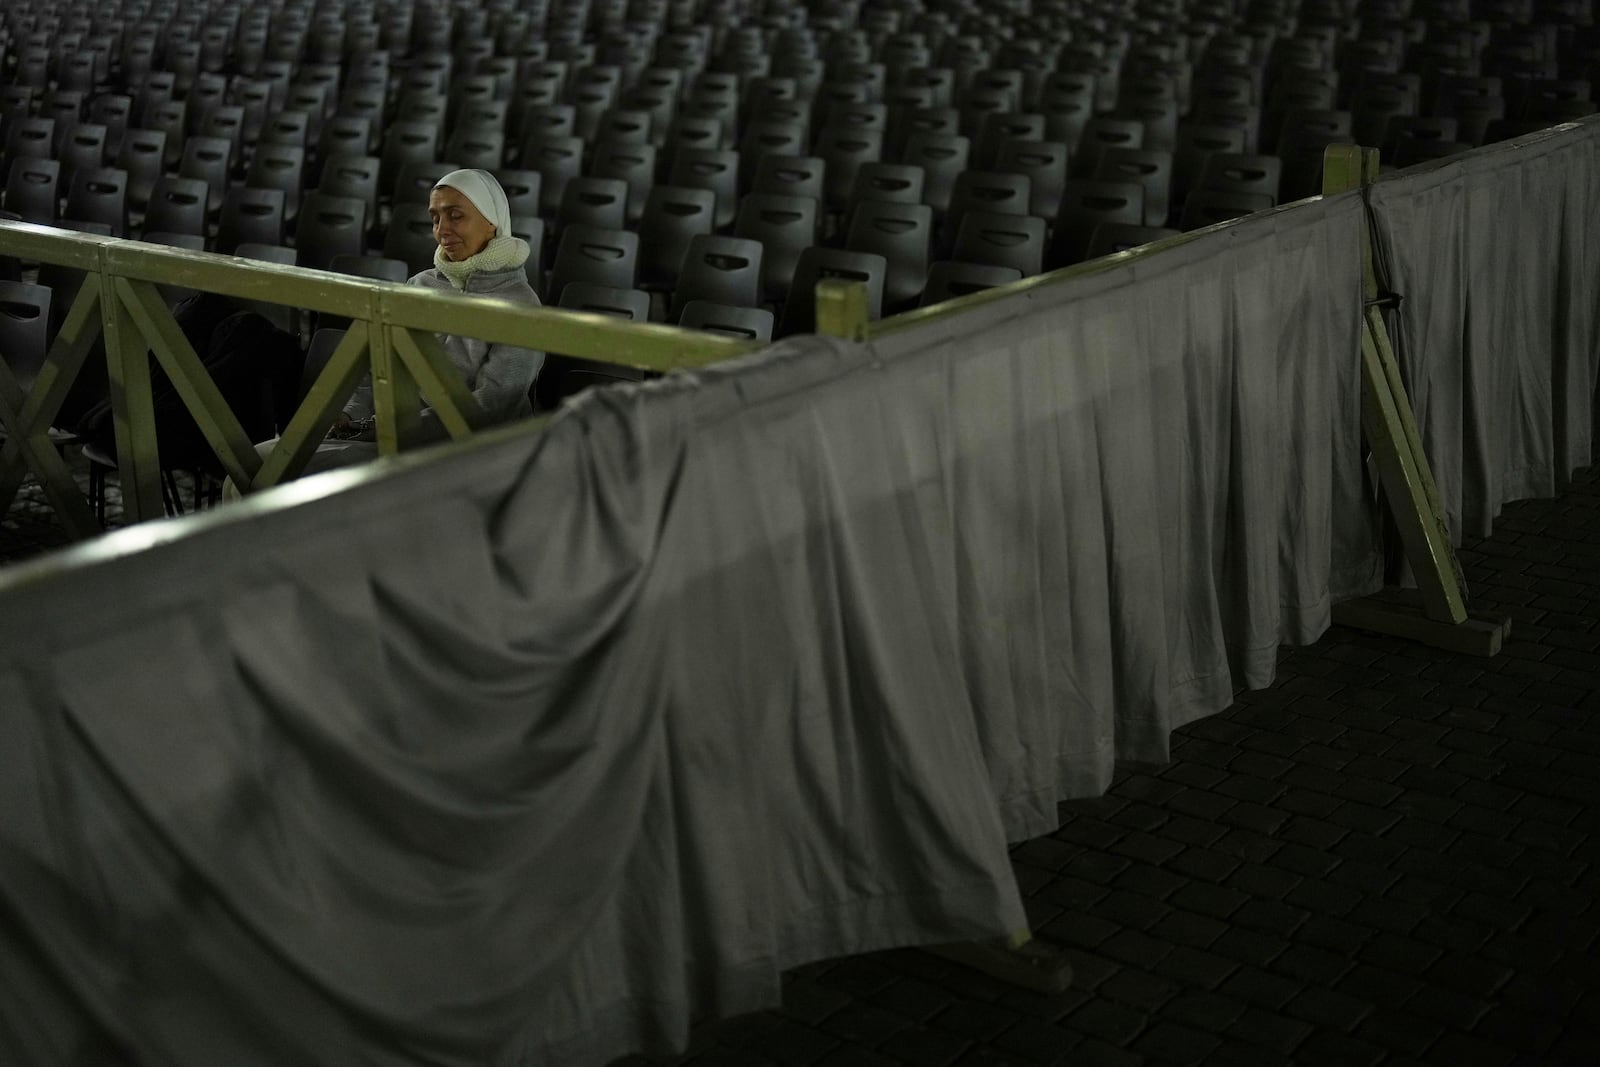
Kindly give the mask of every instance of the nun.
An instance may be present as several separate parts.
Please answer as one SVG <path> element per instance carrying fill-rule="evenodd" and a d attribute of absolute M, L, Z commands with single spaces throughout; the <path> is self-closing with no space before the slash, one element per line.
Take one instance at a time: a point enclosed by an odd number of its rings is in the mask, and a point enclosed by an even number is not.
<path fill-rule="evenodd" d="M 460 169 L 442 176 L 430 192 L 429 209 L 435 241 L 434 266 L 409 278 L 408 284 L 425 288 L 486 296 L 538 307 L 540 301 L 528 282 L 524 267 L 530 253 L 528 243 L 512 234 L 508 198 L 495 176 L 482 169 Z M 539 351 L 507 344 L 493 344 L 474 338 L 439 334 L 440 344 L 491 424 L 505 422 L 531 414 L 530 391 L 545 357 Z M 370 380 L 357 389 L 330 431 L 331 438 L 366 436 L 374 413 Z M 423 408 L 419 438 L 433 441 L 445 436 L 431 410 Z"/>

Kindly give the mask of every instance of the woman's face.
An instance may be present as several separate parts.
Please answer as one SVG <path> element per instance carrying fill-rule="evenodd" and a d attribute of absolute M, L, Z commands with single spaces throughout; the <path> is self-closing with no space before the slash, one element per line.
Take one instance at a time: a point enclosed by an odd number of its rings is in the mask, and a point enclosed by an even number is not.
<path fill-rule="evenodd" d="M 480 252 L 495 235 L 495 228 L 464 194 L 448 185 L 432 189 L 429 199 L 429 211 L 432 221 L 434 236 L 447 260 L 462 261 Z"/>

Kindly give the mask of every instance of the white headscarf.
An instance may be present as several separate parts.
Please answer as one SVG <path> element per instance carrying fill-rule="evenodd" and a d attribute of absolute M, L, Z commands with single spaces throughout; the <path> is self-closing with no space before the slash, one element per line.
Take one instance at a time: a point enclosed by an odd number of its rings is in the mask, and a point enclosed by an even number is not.
<path fill-rule="evenodd" d="M 512 234 L 508 198 L 496 178 L 487 171 L 479 169 L 460 169 L 446 174 L 436 182 L 434 188 L 449 187 L 464 195 L 495 228 L 495 235 L 482 250 L 465 260 L 457 262 L 446 259 L 441 248 L 435 249 L 434 264 L 457 289 L 464 289 L 468 276 L 477 271 L 503 270 L 524 265 L 530 253 L 527 243 Z"/>

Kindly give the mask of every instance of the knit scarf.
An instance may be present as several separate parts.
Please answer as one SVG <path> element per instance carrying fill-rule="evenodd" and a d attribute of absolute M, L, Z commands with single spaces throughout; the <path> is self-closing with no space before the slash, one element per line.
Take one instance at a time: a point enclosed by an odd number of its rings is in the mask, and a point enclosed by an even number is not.
<path fill-rule="evenodd" d="M 496 236 L 479 252 L 465 260 L 453 261 L 445 258 L 442 247 L 435 248 L 434 265 L 449 281 L 454 289 L 465 290 L 468 279 L 473 273 L 498 271 L 521 266 L 525 263 L 530 253 L 529 246 L 523 239 L 513 236 Z"/>

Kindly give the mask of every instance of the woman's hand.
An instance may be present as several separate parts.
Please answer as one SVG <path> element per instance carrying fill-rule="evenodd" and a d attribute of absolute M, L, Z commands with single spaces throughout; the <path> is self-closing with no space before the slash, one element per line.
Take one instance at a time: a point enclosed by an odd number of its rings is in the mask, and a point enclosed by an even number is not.
<path fill-rule="evenodd" d="M 348 413 L 340 411 L 335 418 L 334 422 L 327 432 L 327 436 L 334 436 L 344 434 L 348 434 L 352 425 L 352 420 Z"/>

